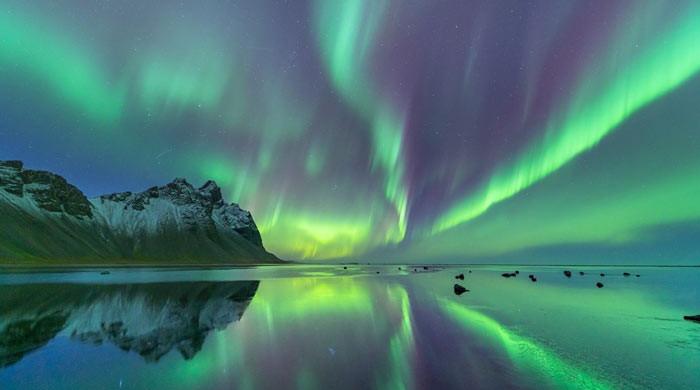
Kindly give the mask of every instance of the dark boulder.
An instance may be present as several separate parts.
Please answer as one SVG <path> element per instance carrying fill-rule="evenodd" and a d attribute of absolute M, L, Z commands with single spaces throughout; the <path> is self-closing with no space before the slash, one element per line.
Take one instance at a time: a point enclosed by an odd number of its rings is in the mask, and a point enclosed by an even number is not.
<path fill-rule="evenodd" d="M 464 280 L 464 274 L 462 273 L 458 274 L 460 275 L 455 276 L 455 279 Z"/>
<path fill-rule="evenodd" d="M 470 291 L 469 290 L 462 286 L 458 284 L 454 284 L 454 293 L 459 296 L 466 292 Z"/>
<path fill-rule="evenodd" d="M 509 278 L 513 275 L 510 273 L 502 273 L 502 277 Z"/>
<path fill-rule="evenodd" d="M 605 276 L 605 273 L 600 273 L 600 276 L 603 277 Z"/>
<path fill-rule="evenodd" d="M 700 315 L 694 315 L 690 316 L 683 316 L 684 320 L 686 320 L 700 323 Z"/>
<path fill-rule="evenodd" d="M 579 275 L 583 276 L 584 275 L 585 275 L 584 271 L 579 271 Z"/>
<path fill-rule="evenodd" d="M 624 271 L 623 276 L 628 277 L 631 275 L 629 272 L 625 272 Z"/>
<path fill-rule="evenodd" d="M 568 278 L 570 278 L 572 274 L 571 271 L 567 270 L 563 271 L 564 275 Z"/>
<path fill-rule="evenodd" d="M 597 288 L 602 288 L 604 286 L 603 283 L 599 282 L 597 282 L 596 285 Z"/>

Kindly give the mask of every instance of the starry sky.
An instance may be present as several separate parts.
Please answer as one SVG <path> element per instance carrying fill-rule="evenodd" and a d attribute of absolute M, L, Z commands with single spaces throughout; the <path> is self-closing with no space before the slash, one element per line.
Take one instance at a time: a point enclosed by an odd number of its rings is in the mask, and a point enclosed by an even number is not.
<path fill-rule="evenodd" d="M 477 262 L 698 264 L 700 235 L 700 1 L 445 0 L 190 1 L 1 0 L 0 9 L 0 159 L 22 159 L 28 167 L 58 172 L 91 196 L 125 190 L 137 191 L 184 176 L 196 186 L 211 178 L 223 188 L 226 198 L 252 211 L 268 249 L 287 259 L 347 259 L 383 262 Z"/>

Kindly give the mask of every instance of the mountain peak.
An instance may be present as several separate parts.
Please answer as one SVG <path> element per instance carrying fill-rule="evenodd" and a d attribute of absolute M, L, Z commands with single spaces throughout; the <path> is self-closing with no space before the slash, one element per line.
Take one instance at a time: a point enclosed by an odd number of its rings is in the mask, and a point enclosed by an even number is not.
<path fill-rule="evenodd" d="M 51 172 L 25 169 L 21 161 L 0 161 L 0 221 L 7 232 L 16 231 L 22 234 L 0 235 L 0 259 L 62 261 L 81 263 L 107 259 L 137 263 L 143 262 L 222 263 L 279 262 L 277 258 L 265 250 L 260 234 L 250 212 L 242 209 L 235 203 L 225 204 L 220 187 L 213 181 L 208 181 L 196 189 L 182 177 L 162 186 L 153 186 L 141 192 L 121 192 L 89 199 L 77 188 L 58 175 Z"/>
<path fill-rule="evenodd" d="M 67 182 L 64 178 L 56 174 L 45 171 L 24 169 L 22 161 L 11 160 L 7 161 L 0 161 L 0 189 L 20 198 L 28 197 L 40 208 L 52 212 L 65 213 L 80 219 L 84 217 L 92 218 L 92 206 L 83 193 L 76 187 Z"/>
<path fill-rule="evenodd" d="M 18 170 L 22 170 L 23 166 L 23 162 L 18 160 L 9 160 L 1 161 L 0 159 L 0 168 L 4 167 L 11 168 Z"/>
<path fill-rule="evenodd" d="M 223 202 L 223 198 L 222 194 L 221 189 L 216 183 L 216 182 L 212 180 L 208 180 L 205 184 L 200 187 L 198 191 L 206 198 L 210 200 L 212 204 L 219 204 Z"/>
<path fill-rule="evenodd" d="M 172 184 L 176 184 L 180 185 L 191 186 L 191 184 L 189 184 L 185 178 L 176 178 L 170 183 Z"/>
<path fill-rule="evenodd" d="M 139 193 L 128 192 L 104 195 L 93 201 L 94 206 L 104 214 L 111 216 L 107 219 L 115 230 L 136 231 L 142 229 L 151 232 L 158 231 L 167 220 L 179 227 L 192 232 L 204 231 L 210 233 L 219 229 L 225 232 L 234 232 L 255 246 L 264 249 L 259 231 L 250 212 L 242 209 L 235 203 L 228 205 L 224 201 L 221 189 L 213 180 L 208 180 L 200 188 L 194 188 L 185 178 L 177 178 L 164 186 L 151 188 Z"/>

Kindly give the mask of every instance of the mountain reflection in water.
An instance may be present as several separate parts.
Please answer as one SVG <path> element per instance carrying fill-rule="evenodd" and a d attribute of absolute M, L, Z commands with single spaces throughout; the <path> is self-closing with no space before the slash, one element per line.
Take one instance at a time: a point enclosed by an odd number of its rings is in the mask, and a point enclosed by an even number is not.
<path fill-rule="evenodd" d="M 698 312 L 700 268 L 543 267 L 533 266 L 448 266 L 441 267 L 293 265 L 228 269 L 115 269 L 105 274 L 98 271 L 0 273 L 0 389 L 249 389 L 440 389 L 463 388 L 512 389 L 655 389 L 700 388 L 699 369 L 700 325 L 683 319 L 683 315 Z M 456 296 L 454 283 L 462 285 L 470 291 Z M 595 287 L 603 279 L 605 288 Z M 517 271 L 516 277 L 502 277 Z"/>
<path fill-rule="evenodd" d="M 174 348 L 186 359 L 190 359 L 199 352 L 208 333 L 215 329 L 220 330 L 240 319 L 256 292 L 259 281 L 236 281 L 232 282 L 195 282 L 105 285 L 75 284 L 29 284 L 17 286 L 0 286 L 0 360 L 0 367 L 6 367 L 19 361 L 28 353 L 42 347 L 59 334 L 63 334 L 74 340 L 97 345 L 112 343 L 122 350 L 135 352 L 149 362 L 155 362 Z"/>

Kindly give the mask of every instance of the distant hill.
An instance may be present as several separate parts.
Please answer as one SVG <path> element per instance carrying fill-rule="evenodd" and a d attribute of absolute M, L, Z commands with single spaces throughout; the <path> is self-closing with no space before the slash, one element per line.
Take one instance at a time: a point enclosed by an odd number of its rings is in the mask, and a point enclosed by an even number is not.
<path fill-rule="evenodd" d="M 167 265 L 211 264 L 226 265 L 268 263 L 282 262 L 277 257 L 265 250 L 260 234 L 251 214 L 234 203 L 225 203 L 219 187 L 211 180 L 198 189 L 182 178 L 161 187 L 153 187 L 139 193 L 123 192 L 88 199 L 80 190 L 58 175 L 49 172 L 24 169 L 21 161 L 0 161 L 0 265 L 78 265 L 82 264 Z"/>

